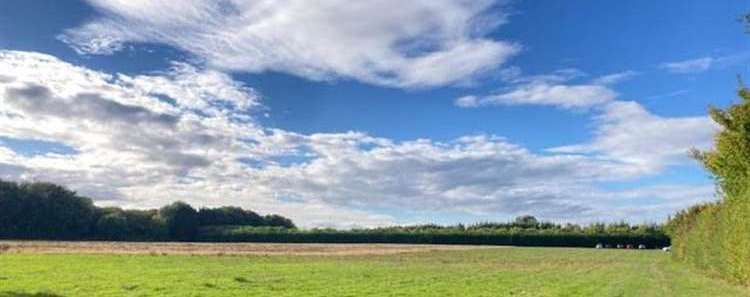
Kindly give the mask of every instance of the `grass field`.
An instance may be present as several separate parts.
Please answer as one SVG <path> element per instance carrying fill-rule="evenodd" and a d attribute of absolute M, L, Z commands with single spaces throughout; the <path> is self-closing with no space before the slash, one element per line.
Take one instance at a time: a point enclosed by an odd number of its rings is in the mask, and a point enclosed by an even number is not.
<path fill-rule="evenodd" d="M 283 254 L 248 253 L 251 246 L 243 246 L 245 254 L 221 253 L 209 255 L 182 251 L 175 253 L 168 249 L 122 254 L 116 254 L 118 246 L 110 247 L 108 254 L 76 253 L 72 248 L 70 255 L 60 251 L 26 250 L 17 247 L 0 255 L 0 296 L 310 296 L 639 296 L 747 296 L 749 291 L 715 279 L 707 278 L 683 265 L 674 263 L 668 254 L 656 251 L 534 248 L 485 248 L 479 249 L 430 247 L 405 249 L 397 246 L 343 246 L 288 246 Z M 258 245 L 258 249 L 269 249 L 269 246 Z M 315 253 L 295 252 L 312 249 Z M 196 251 L 207 247 L 193 246 Z M 395 249 L 384 253 L 377 251 Z"/>

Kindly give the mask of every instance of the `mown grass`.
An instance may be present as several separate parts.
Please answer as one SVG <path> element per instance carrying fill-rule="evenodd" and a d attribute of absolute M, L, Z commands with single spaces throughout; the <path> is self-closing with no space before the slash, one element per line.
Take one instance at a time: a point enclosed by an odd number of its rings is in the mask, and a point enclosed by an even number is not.
<path fill-rule="evenodd" d="M 298 296 L 628 296 L 747 296 L 748 291 L 716 279 L 707 278 L 685 265 L 672 261 L 666 253 L 651 251 L 539 248 L 499 248 L 493 249 L 458 251 L 444 251 L 390 255 L 350 256 L 227 256 L 87 255 L 0 254 L 0 296 Z"/>

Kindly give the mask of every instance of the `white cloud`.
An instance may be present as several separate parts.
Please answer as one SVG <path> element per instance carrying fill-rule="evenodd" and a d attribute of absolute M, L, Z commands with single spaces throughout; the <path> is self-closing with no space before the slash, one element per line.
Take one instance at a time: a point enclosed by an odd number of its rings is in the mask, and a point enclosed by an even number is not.
<path fill-rule="evenodd" d="M 592 205 L 601 206 L 578 219 L 574 218 L 570 221 L 586 222 L 597 221 L 602 222 L 615 221 L 619 218 L 625 218 L 632 222 L 662 223 L 668 216 L 674 215 L 675 211 L 703 202 L 716 200 L 715 187 L 709 184 L 662 184 L 651 186 L 632 186 L 619 190 L 585 189 L 577 195 L 578 199 L 586 201 L 592 201 Z"/>
<path fill-rule="evenodd" d="M 504 93 L 484 97 L 478 100 L 477 105 L 537 105 L 556 106 L 568 109 L 581 108 L 586 108 L 608 102 L 616 98 L 617 93 L 603 86 L 595 85 L 553 85 L 542 83 L 525 85 Z"/>
<path fill-rule="evenodd" d="M 80 27 L 66 31 L 60 38 L 81 53 L 109 54 L 122 49 L 125 42 L 167 44 L 194 54 L 212 66 L 224 70 L 257 72 L 280 71 L 316 80 L 325 80 L 338 77 L 355 79 L 374 84 L 402 87 L 426 87 L 452 84 L 470 79 L 480 73 L 498 66 L 519 51 L 519 45 L 486 38 L 486 33 L 505 22 L 505 15 L 497 12 L 497 1 L 429 0 L 407 1 L 386 0 L 359 1 L 331 0 L 321 1 L 289 0 L 275 1 L 203 0 L 181 1 L 152 1 L 88 0 L 100 12 L 100 17 Z"/>
<path fill-rule="evenodd" d="M 659 172 L 667 166 L 686 162 L 690 148 L 706 149 L 712 146 L 712 137 L 719 128 L 706 116 L 684 117 L 671 118 L 655 115 L 649 112 L 638 103 L 618 101 L 608 104 L 604 109 L 604 113 L 597 117 L 598 121 L 594 139 L 590 143 L 556 148 L 549 151 L 559 153 L 573 153 L 596 154 L 608 159 L 618 160 L 636 165 L 643 170 L 642 174 L 651 174 Z"/>
<path fill-rule="evenodd" d="M 467 95 L 469 96 L 464 96 L 457 99 L 456 98 L 455 105 L 457 106 L 467 108 L 474 107 L 478 107 L 480 104 L 480 98 L 476 96 L 472 95 Z"/>
<path fill-rule="evenodd" d="M 665 93 L 658 94 L 646 97 L 645 99 L 648 100 L 653 100 L 669 98 L 685 95 L 691 92 L 690 91 L 689 89 L 679 89 L 681 90 L 677 90 Z"/>
<path fill-rule="evenodd" d="M 483 96 L 470 95 L 461 97 L 454 102 L 456 106 L 464 108 L 497 105 L 534 105 L 553 106 L 568 109 L 584 109 L 610 102 L 616 98 L 618 94 L 603 84 L 602 79 L 612 84 L 617 80 L 621 80 L 629 74 L 621 73 L 614 76 L 600 78 L 591 83 L 577 84 L 566 83 L 569 81 L 585 75 L 585 74 L 575 69 L 566 69 L 546 75 L 524 77 L 518 72 L 512 72 L 504 79 L 514 85 L 504 92 Z"/>
<path fill-rule="evenodd" d="M 692 59 L 688 60 L 673 62 L 663 63 L 659 67 L 673 73 L 683 74 L 692 73 L 697 73 L 705 71 L 712 67 L 712 66 L 717 60 L 711 57 L 704 57 L 702 58 Z"/>
<path fill-rule="evenodd" d="M 0 178 L 49 180 L 66 184 L 109 205 L 132 207 L 157 207 L 180 198 L 198 206 L 235 205 L 288 215 L 304 226 L 332 226 L 340 227 L 388 225 L 410 219 L 388 214 L 388 210 L 411 212 L 445 212 L 499 218 L 530 213 L 549 219 L 585 222 L 596 219 L 619 220 L 640 209 L 652 208 L 676 209 L 674 202 L 656 200 L 644 204 L 610 203 L 615 199 L 620 202 L 651 197 L 651 193 L 614 195 L 597 187 L 599 183 L 634 179 L 660 170 L 679 161 L 677 157 L 689 145 L 699 146 L 711 139 L 703 118 L 658 118 L 632 103 L 611 103 L 599 122 L 600 128 L 593 143 L 559 149 L 554 153 L 535 153 L 497 136 L 474 135 L 443 142 L 421 139 L 401 142 L 357 132 L 304 134 L 267 129 L 252 121 L 261 101 L 253 90 L 220 73 L 177 63 L 169 72 L 147 75 L 108 74 L 74 66 L 47 55 L 0 50 L 0 136 L 18 139 L 35 139 L 64 144 L 74 149 L 76 153 L 24 155 L 0 145 Z"/>
<path fill-rule="evenodd" d="M 423 140 L 396 142 L 359 133 L 300 135 L 286 132 L 278 136 L 278 142 L 288 146 L 304 146 L 316 156 L 310 161 L 292 166 L 272 166 L 264 169 L 264 174 L 255 182 L 276 190 L 278 196 L 308 199 L 351 209 L 397 209 L 401 212 L 418 213 L 458 213 L 480 218 L 504 218 L 531 213 L 544 218 L 562 221 L 590 222 L 596 220 L 614 221 L 622 219 L 631 219 L 635 221 L 662 220 L 674 210 L 684 207 L 697 200 L 704 201 L 713 197 L 706 194 L 704 185 L 674 185 L 685 195 L 684 200 L 678 201 L 647 188 L 613 191 L 599 189 L 596 185 L 600 183 L 634 179 L 653 172 L 650 165 L 594 156 L 557 154 L 545 155 L 535 154 L 501 138 L 483 135 L 469 136 L 446 142 Z M 655 212 L 644 212 L 651 208 Z"/>
<path fill-rule="evenodd" d="M 626 80 L 630 79 L 638 74 L 638 72 L 630 70 L 627 71 L 616 73 L 605 75 L 597 78 L 592 81 L 593 84 L 606 85 L 610 85 L 619 83 Z"/>
<path fill-rule="evenodd" d="M 18 139 L 38 139 L 67 145 L 75 149 L 77 153 L 64 155 L 49 153 L 28 156 L 0 147 L 0 177 L 12 179 L 44 180 L 62 183 L 97 199 L 99 203 L 135 207 L 156 207 L 178 199 L 185 199 L 197 205 L 239 205 L 267 212 L 273 211 L 291 215 L 303 225 L 315 224 L 329 220 L 342 226 L 355 224 L 382 225 L 392 222 L 390 217 L 331 207 L 326 204 L 310 202 L 304 205 L 318 212 L 303 212 L 298 204 L 275 201 L 272 191 L 258 184 L 258 189 L 248 186 L 258 173 L 247 169 L 237 160 L 241 158 L 261 158 L 284 152 L 285 148 L 273 149 L 273 141 L 263 141 L 268 147 L 258 145 L 259 140 L 272 137 L 254 123 L 250 115 L 259 103 L 254 91 L 232 80 L 224 74 L 179 64 L 166 73 L 148 76 L 111 75 L 74 66 L 47 55 L 26 52 L 0 51 L 0 76 L 12 78 L 0 82 L 0 136 Z"/>
<path fill-rule="evenodd" d="M 628 174 L 630 170 L 622 168 L 620 164 L 599 161 L 577 156 L 540 156 L 529 152 L 500 138 L 481 136 L 464 137 L 448 143 L 440 143 L 427 140 L 419 140 L 395 143 L 386 139 L 374 139 L 365 135 L 350 135 L 347 140 L 344 135 L 314 134 L 304 138 L 303 143 L 318 156 L 309 163 L 284 169 L 276 168 L 275 175 L 267 181 L 288 194 L 304 193 L 333 204 L 354 207 L 394 207 L 411 210 L 451 210 L 478 213 L 486 212 L 511 213 L 529 211 L 530 205 L 534 205 L 536 212 L 541 213 L 584 208 L 573 201 L 566 202 L 564 196 L 555 193 L 571 187 L 579 182 L 605 180 Z M 360 149 L 362 143 L 380 143 L 367 150 Z"/>

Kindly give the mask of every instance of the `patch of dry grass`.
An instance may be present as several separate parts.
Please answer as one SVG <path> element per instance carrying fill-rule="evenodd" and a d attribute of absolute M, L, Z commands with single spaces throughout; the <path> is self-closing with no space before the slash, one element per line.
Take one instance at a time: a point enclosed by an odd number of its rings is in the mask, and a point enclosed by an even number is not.
<path fill-rule="evenodd" d="M 102 242 L 75 242 L 53 241 L 0 241 L 0 252 L 19 253 L 64 254 L 136 254 L 159 255 L 311 255 L 333 255 L 337 256 L 350 255 L 384 255 L 404 253 L 455 250 L 481 249 L 490 247 L 446 245 L 410 245 L 388 244 L 286 244 L 264 243 L 164 243 Z"/>

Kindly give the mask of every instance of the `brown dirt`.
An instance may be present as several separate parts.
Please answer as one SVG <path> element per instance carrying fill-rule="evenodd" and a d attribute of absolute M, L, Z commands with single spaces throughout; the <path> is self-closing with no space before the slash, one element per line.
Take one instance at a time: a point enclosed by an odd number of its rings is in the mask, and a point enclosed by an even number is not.
<path fill-rule="evenodd" d="M 190 255 L 341 255 L 383 255 L 403 253 L 454 250 L 480 249 L 489 247 L 446 245 L 412 245 L 390 244 L 287 244 L 265 243 L 143 243 L 121 242 L 75 242 L 53 241 L 0 241 L 0 253 L 86 254 L 167 254 Z"/>

